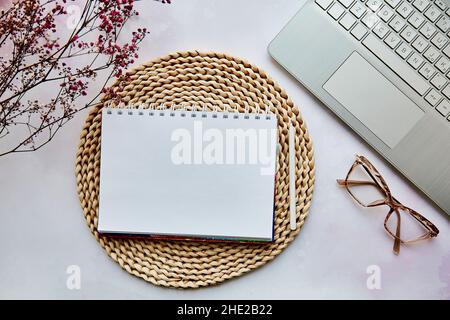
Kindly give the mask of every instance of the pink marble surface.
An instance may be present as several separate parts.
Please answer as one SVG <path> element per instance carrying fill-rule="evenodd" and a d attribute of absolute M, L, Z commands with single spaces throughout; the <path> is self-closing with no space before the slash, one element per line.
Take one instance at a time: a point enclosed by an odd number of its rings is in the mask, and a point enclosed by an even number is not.
<path fill-rule="evenodd" d="M 141 47 L 139 63 L 173 51 L 193 49 L 224 52 L 245 58 L 262 68 L 281 84 L 300 108 L 312 136 L 316 155 L 317 177 L 312 208 L 303 230 L 294 242 L 273 262 L 245 276 L 212 288 L 185 291 L 160 288 L 149 284 L 126 273 L 104 253 L 87 228 L 78 202 L 74 172 L 74 164 L 79 135 L 86 113 L 81 113 L 64 128 L 51 144 L 37 152 L 0 158 L 0 251 L 2 255 L 0 266 L 0 298 L 75 298 L 220 299 L 224 298 L 247 299 L 259 298 L 270 299 L 342 299 L 425 298 L 450 299 L 450 219 L 419 192 L 270 58 L 266 49 L 268 43 L 301 6 L 303 1 L 187 1 L 175 0 L 169 7 L 153 1 L 139 1 L 138 6 L 141 16 L 129 25 L 145 25 L 152 31 Z M 438 226 L 441 232 L 438 239 L 402 248 L 400 257 L 392 253 L 392 241 L 383 230 L 384 212 L 361 210 L 335 183 L 335 179 L 344 176 L 356 153 L 366 155 L 379 168 L 400 200 L 423 213 Z M 81 274 L 81 288 L 73 291 L 67 288 L 67 268 L 72 265 L 80 266 Z M 379 271 L 379 289 L 366 284 L 372 278 L 368 272 Z M 39 92 L 43 98 L 47 92 Z"/>

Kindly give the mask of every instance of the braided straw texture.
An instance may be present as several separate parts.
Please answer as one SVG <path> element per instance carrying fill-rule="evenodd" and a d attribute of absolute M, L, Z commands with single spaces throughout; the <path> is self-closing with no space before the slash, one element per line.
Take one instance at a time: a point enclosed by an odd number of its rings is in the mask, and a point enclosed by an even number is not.
<path fill-rule="evenodd" d="M 286 248 L 299 232 L 309 211 L 314 186 L 314 161 L 312 144 L 305 124 L 298 110 L 282 88 L 277 84 L 263 71 L 244 60 L 220 53 L 203 53 L 195 51 L 174 53 L 143 64 L 130 71 L 131 82 L 122 88 L 119 95 L 129 104 L 155 103 L 179 106 L 183 104 L 199 110 L 203 107 L 211 111 L 215 105 L 218 112 L 227 109 L 242 112 L 264 112 L 263 106 L 270 106 L 270 112 L 277 115 L 278 123 L 280 152 L 278 158 L 278 170 L 276 176 L 275 218 L 274 225 L 274 242 L 269 244 L 220 243 L 184 241 L 169 241 L 129 238 L 113 238 L 99 235 L 97 231 L 100 160 L 101 126 L 101 110 L 106 101 L 104 97 L 100 104 L 93 108 L 87 118 L 81 134 L 76 163 L 77 190 L 85 218 L 92 233 L 110 257 L 128 272 L 156 285 L 183 288 L 195 288 L 213 285 L 244 274 L 261 266 L 272 260 Z M 290 120 L 295 127 L 297 139 L 296 149 L 297 226 L 295 231 L 290 230 L 289 215 L 288 128 Z"/>

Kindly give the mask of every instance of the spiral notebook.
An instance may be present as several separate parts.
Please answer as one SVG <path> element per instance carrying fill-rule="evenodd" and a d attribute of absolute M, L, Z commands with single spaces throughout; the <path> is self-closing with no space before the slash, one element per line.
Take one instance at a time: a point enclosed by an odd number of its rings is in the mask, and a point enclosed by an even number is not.
<path fill-rule="evenodd" d="M 227 113 L 198 111 L 115 108 L 104 108 L 102 114 L 100 183 L 98 231 L 103 234 L 162 238 L 269 242 L 273 240 L 274 197 L 276 162 L 277 124 L 276 116 L 271 114 L 251 114 L 232 112 Z"/>

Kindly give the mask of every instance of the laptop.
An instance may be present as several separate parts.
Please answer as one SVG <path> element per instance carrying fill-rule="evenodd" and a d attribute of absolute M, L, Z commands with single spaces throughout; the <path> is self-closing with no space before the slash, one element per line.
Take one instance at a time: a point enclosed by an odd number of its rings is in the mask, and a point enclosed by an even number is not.
<path fill-rule="evenodd" d="M 448 214 L 450 213 L 450 0 L 309 0 L 296 14 L 272 41 L 268 48 L 270 55 L 300 82 Z"/>

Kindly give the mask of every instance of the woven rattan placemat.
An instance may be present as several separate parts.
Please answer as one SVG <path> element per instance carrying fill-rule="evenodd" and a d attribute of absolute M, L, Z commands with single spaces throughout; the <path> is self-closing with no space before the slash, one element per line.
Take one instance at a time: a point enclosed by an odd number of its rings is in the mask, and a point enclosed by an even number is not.
<path fill-rule="evenodd" d="M 134 104 L 147 104 L 188 105 L 200 108 L 223 110 L 231 108 L 240 112 L 262 112 L 260 106 L 269 104 L 271 112 L 277 115 L 278 121 L 280 151 L 279 155 L 276 185 L 274 236 L 275 241 L 270 244 L 247 244 L 180 241 L 160 241 L 144 239 L 100 237 L 97 230 L 100 160 L 101 126 L 101 110 L 106 101 L 92 109 L 87 118 L 81 134 L 76 163 L 77 190 L 87 224 L 97 240 L 106 251 L 109 256 L 128 272 L 147 281 L 160 286 L 184 288 L 194 288 L 213 285 L 241 275 L 259 267 L 270 261 L 283 251 L 299 232 L 309 211 L 314 183 L 314 163 L 312 143 L 304 122 L 298 110 L 282 88 L 277 84 L 262 70 L 244 60 L 220 53 L 205 53 L 192 51 L 174 53 L 148 62 L 131 70 L 131 82 L 120 90 L 120 94 L 127 103 Z M 298 198 L 297 213 L 297 227 L 295 231 L 290 230 L 289 213 L 288 126 L 290 120 L 295 127 L 298 141 L 296 148 L 297 165 L 296 170 Z"/>

